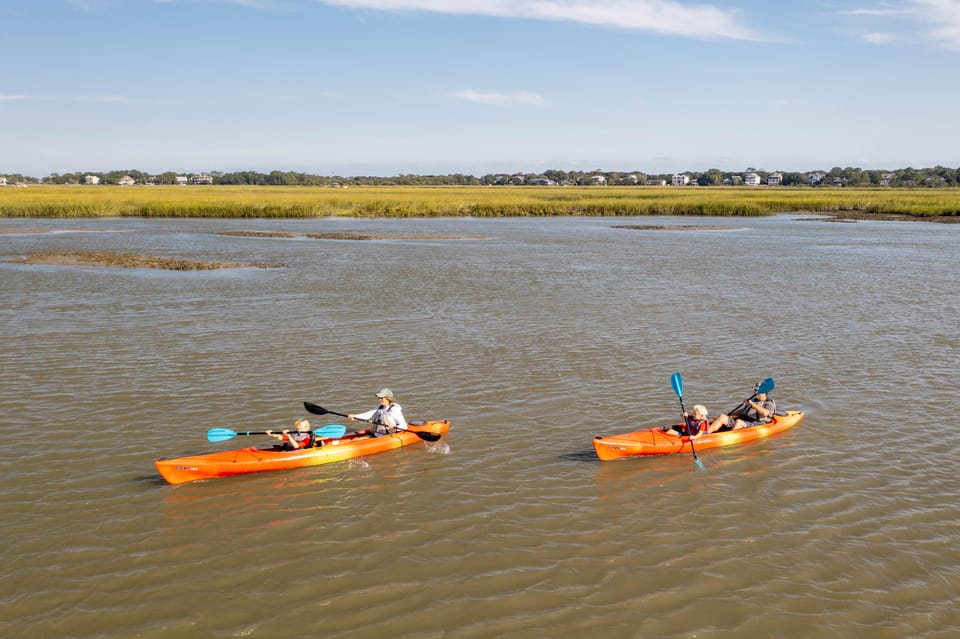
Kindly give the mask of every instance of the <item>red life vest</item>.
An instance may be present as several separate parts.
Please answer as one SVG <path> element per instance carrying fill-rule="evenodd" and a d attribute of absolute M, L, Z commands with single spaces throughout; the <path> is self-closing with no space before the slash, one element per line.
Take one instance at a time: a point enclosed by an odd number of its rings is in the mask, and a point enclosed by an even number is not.
<path fill-rule="evenodd" d="M 301 432 L 297 431 L 295 432 L 287 433 L 286 438 L 293 444 L 295 449 L 304 448 L 309 448 L 312 440 L 312 434 L 308 432 Z"/>

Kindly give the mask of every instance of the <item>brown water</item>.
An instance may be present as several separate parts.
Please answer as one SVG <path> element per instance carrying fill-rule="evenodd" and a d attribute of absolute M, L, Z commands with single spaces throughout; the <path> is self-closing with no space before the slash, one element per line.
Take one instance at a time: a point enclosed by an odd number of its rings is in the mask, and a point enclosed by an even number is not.
<path fill-rule="evenodd" d="M 56 234 L 0 234 L 0 258 L 51 250 L 109 250 L 187 258 L 285 263 L 288 269 L 187 273 L 0 265 L 0 458 L 3 567 L 0 571 L 0 637 L 648 638 L 773 637 L 953 638 L 960 634 L 960 486 L 956 379 L 960 227 L 922 223 L 838 223 L 781 216 L 754 220 L 629 219 L 257 220 L 0 220 L 1 228 L 70 229 Z M 450 418 L 454 427 L 442 446 L 419 445 L 354 462 L 170 487 L 153 468 L 155 458 L 268 442 L 258 436 L 209 445 L 207 428 L 260 430 L 293 424 L 307 399 L 339 412 L 365 411 L 382 385 L 393 388 L 409 419 Z M 713 415 L 734 408 L 761 378 L 774 376 L 780 407 L 807 411 L 803 425 L 767 441 L 701 453 L 702 471 L 687 456 L 600 463 L 592 453 L 591 438 L 672 421 L 680 409 L 669 380 L 674 370 L 683 373 L 685 404 L 705 403 Z M 222 237 L 225 230 L 310 232 L 363 231 L 481 235 L 490 239 L 366 242 Z M 643 231 L 612 228 L 619 224 L 691 224 L 728 225 L 730 230 Z"/>

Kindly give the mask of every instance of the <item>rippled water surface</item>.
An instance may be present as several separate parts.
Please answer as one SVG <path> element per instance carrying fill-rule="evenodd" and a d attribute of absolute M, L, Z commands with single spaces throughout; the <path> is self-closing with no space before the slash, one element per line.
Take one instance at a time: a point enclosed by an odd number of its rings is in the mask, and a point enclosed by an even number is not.
<path fill-rule="evenodd" d="M 191 273 L 0 264 L 0 495 L 4 565 L 0 573 L 0 637 L 259 637 L 521 638 L 772 637 L 953 638 L 960 634 L 960 550 L 957 391 L 960 226 L 891 222 L 838 223 L 780 215 L 764 219 L 237 220 L 0 220 L 0 230 L 68 230 L 0 234 L 0 260 L 47 250 L 103 250 L 187 258 L 283 263 L 287 268 Z M 169 486 L 155 473 L 154 459 L 268 442 L 256 436 L 210 445 L 207 429 L 264 430 L 292 425 L 306 399 L 342 413 L 369 409 L 380 386 L 393 388 L 409 419 L 449 418 L 454 425 L 440 445 L 417 445 L 367 458 L 301 470 Z M 774 376 L 780 407 L 807 411 L 801 426 L 765 441 L 702 453 L 703 470 L 688 455 L 601 463 L 592 452 L 591 438 L 673 421 L 680 409 L 669 380 L 674 370 L 683 373 L 685 404 L 704 403 L 713 415 L 734 408 L 760 378 Z M 293 232 L 367 231 L 484 236 L 452 241 L 347 241 L 229 237 L 217 233 L 240 230 Z M 726 225 L 722 230 L 633 230 L 623 225 Z"/>

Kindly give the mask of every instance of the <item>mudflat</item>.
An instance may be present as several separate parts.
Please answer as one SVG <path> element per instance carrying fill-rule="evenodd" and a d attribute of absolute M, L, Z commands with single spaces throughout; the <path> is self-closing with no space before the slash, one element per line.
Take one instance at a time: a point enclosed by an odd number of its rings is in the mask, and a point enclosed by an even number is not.
<path fill-rule="evenodd" d="M 93 252 L 42 252 L 24 257 L 5 260 L 9 263 L 66 266 L 85 266 L 131 268 L 145 268 L 187 271 L 227 269 L 234 268 L 285 268 L 284 264 L 246 263 L 193 260 L 127 253 Z"/>

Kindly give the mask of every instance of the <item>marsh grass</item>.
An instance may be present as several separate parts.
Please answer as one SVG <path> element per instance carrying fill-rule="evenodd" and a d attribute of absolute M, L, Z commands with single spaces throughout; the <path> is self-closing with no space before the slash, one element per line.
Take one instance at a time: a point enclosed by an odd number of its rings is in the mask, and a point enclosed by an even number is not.
<path fill-rule="evenodd" d="M 340 189 L 317 187 L 199 186 L 76 186 L 44 185 L 25 188 L 0 187 L 0 216 L 42 218 L 117 217 L 309 218 L 334 216 L 371 217 L 641 216 L 646 215 L 758 216 L 787 212 L 807 212 L 849 216 L 896 215 L 924 218 L 960 216 L 960 189 L 908 189 L 697 187 L 363 187 Z"/>

